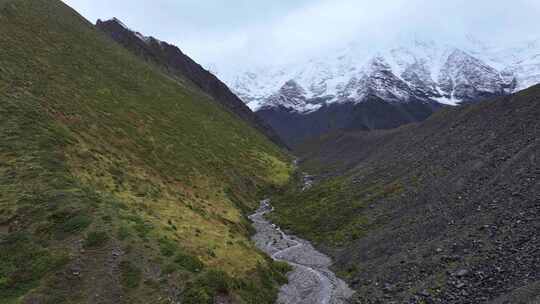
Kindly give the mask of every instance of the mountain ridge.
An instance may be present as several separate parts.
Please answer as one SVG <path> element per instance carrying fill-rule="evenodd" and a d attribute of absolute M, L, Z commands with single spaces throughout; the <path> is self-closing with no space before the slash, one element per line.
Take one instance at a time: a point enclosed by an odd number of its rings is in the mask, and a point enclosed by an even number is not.
<path fill-rule="evenodd" d="M 471 42 L 473 46 L 462 49 L 429 41 L 414 40 L 413 43 L 377 50 L 356 46 L 352 46 L 328 55 L 295 63 L 288 66 L 225 74 L 223 78 L 238 95 L 261 117 L 268 122 L 289 145 L 293 147 L 304 141 L 335 130 L 356 128 L 360 130 L 387 129 L 422 121 L 442 107 L 476 102 L 510 94 L 540 82 L 540 43 L 529 43 L 517 49 L 499 49 Z"/>
<path fill-rule="evenodd" d="M 420 87 L 429 93 L 427 97 L 437 98 L 439 102 L 454 104 L 458 102 L 474 101 L 487 96 L 464 93 L 460 87 L 454 99 L 452 94 L 456 87 L 468 85 L 482 93 L 490 93 L 495 96 L 504 93 L 510 93 L 523 89 L 540 82 L 540 44 L 533 42 L 522 43 L 520 47 L 503 49 L 483 46 L 476 42 L 463 48 L 427 41 L 416 40 L 412 43 L 376 50 L 369 50 L 357 45 L 339 50 L 331 55 L 327 55 L 292 64 L 288 67 L 273 66 L 245 71 L 224 71 L 223 78 L 255 111 L 265 105 L 264 100 L 273 93 L 278 91 L 280 86 L 290 80 L 294 80 L 307 91 L 306 99 L 327 96 L 333 96 L 332 102 L 344 102 L 340 95 L 353 78 L 359 79 L 370 73 L 370 64 L 375 61 L 381 62 L 387 70 L 413 88 Z M 360 97 L 354 102 L 362 102 Z M 454 79 L 461 76 L 467 79 Z M 484 81 L 478 77 L 487 77 Z"/>
<path fill-rule="evenodd" d="M 161 66 L 167 73 L 174 77 L 180 76 L 189 80 L 202 90 L 211 96 L 228 110 L 237 115 L 265 134 L 275 143 L 285 148 L 287 147 L 272 128 L 251 111 L 242 100 L 237 97 L 227 86 L 214 75 L 205 69 L 186 55 L 176 46 L 152 37 L 148 37 L 127 27 L 123 22 L 116 18 L 103 21 L 98 19 L 95 26 L 108 35 L 115 41 L 145 60 Z"/>

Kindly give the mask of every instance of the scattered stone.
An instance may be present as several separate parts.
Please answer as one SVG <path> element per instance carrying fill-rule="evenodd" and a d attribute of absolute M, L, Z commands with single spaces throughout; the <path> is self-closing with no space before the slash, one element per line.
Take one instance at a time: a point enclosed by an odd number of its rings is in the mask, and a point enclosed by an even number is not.
<path fill-rule="evenodd" d="M 461 269 L 455 272 L 454 273 L 455 276 L 458 277 L 463 277 L 468 275 L 469 273 L 469 271 L 465 269 Z"/>
<path fill-rule="evenodd" d="M 77 265 L 73 266 L 71 268 L 72 275 L 76 276 L 80 276 L 81 274 L 81 267 Z"/>
<path fill-rule="evenodd" d="M 390 293 L 394 291 L 395 291 L 395 285 L 393 285 L 389 283 L 385 283 L 383 289 L 384 292 Z"/>

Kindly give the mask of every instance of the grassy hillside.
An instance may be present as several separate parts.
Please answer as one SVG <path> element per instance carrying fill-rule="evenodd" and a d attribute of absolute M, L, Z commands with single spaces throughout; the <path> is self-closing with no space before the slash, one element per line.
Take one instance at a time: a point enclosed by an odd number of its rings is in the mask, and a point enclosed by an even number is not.
<path fill-rule="evenodd" d="M 276 222 L 315 242 L 330 253 L 336 259 L 336 269 L 356 289 L 359 303 L 536 303 L 540 294 L 540 240 L 537 236 L 540 223 L 540 85 L 511 96 L 463 107 L 442 110 L 423 123 L 406 126 L 390 131 L 331 134 L 305 144 L 299 153 L 304 156 L 303 169 L 319 175 L 319 179 L 311 189 L 303 192 L 293 183 L 274 199 Z"/>
<path fill-rule="evenodd" d="M 270 138 L 270 140 L 282 147 L 285 147 L 282 141 L 269 126 L 247 107 L 242 100 L 238 97 L 222 82 L 215 76 L 183 53 L 178 47 L 156 39 L 151 37 L 141 40 L 140 34 L 128 29 L 119 19 L 114 19 L 106 21 L 97 20 L 96 28 L 106 33 L 115 41 L 145 61 L 149 62 L 159 67 L 168 75 L 173 78 L 178 78 L 182 81 L 188 80 L 195 86 L 212 97 L 217 102 L 227 109 Z"/>
<path fill-rule="evenodd" d="M 98 32 L 80 16 L 58 0 L 1 0 L 0 6 L 0 164 L 0 303 L 119 303 L 169 303 L 169 299 L 191 303 L 211 303 L 215 296 L 228 298 L 238 303 L 272 303 L 278 282 L 283 283 L 284 267 L 267 260 L 249 241 L 249 227 L 242 212 L 254 208 L 261 191 L 286 183 L 291 170 L 287 156 L 255 130 L 220 107 L 188 82 L 172 80 L 156 69 L 142 62 Z"/>

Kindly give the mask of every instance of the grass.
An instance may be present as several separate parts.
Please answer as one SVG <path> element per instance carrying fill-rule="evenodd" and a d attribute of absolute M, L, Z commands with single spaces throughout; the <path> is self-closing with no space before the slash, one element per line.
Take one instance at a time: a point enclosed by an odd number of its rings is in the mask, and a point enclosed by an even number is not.
<path fill-rule="evenodd" d="M 282 227 L 290 229 L 316 243 L 339 247 L 350 241 L 363 237 L 369 230 L 377 227 L 380 223 L 375 222 L 374 218 L 368 216 L 368 210 L 370 205 L 381 200 L 395 199 L 404 189 L 399 181 L 388 184 L 375 181 L 370 185 L 364 188 L 355 187 L 351 177 L 345 176 L 331 177 L 316 183 L 313 187 L 305 191 L 301 191 L 301 181 L 299 176 L 274 196 L 273 203 L 276 209 L 271 215 L 272 219 Z"/>
<path fill-rule="evenodd" d="M 61 295 L 66 302 L 82 301 L 66 292 L 70 284 L 48 284 L 71 262 L 80 257 L 89 275 L 81 278 L 82 292 L 93 293 L 89 277 L 102 273 L 106 258 L 99 250 L 74 251 L 72 244 L 82 239 L 84 248 L 96 249 L 113 244 L 120 247 L 131 262 L 120 264 L 123 293 L 134 303 L 145 303 L 162 295 L 171 283 L 181 289 L 195 281 L 210 298 L 223 291 L 215 281 L 223 277 L 246 283 L 228 286 L 226 292 L 240 303 L 271 303 L 275 296 L 277 283 L 282 282 L 273 265 L 249 242 L 249 232 L 244 213 L 256 207 L 260 192 L 286 183 L 292 170 L 287 155 L 246 123 L 224 110 L 206 95 L 185 83 L 176 82 L 116 45 L 59 1 L 47 0 L 0 1 L 0 131 L 0 230 L 8 240 L 22 234 L 31 242 L 25 245 L 20 242 L 0 244 L 0 303 L 20 302 L 33 295 L 48 301 Z M 159 288 L 149 288 L 142 268 L 156 265 L 163 268 L 170 264 L 179 265 L 173 277 L 183 273 L 187 276 L 178 280 L 164 278 Z"/>
<path fill-rule="evenodd" d="M 5 299 L 10 299 L 18 297 L 22 295 L 28 290 L 37 286 L 39 282 L 48 272 L 64 265 L 68 258 L 61 252 L 55 252 L 37 244 L 37 240 L 33 239 L 28 233 L 21 232 L 11 234 L 3 239 L 0 244 L 0 298 Z"/>

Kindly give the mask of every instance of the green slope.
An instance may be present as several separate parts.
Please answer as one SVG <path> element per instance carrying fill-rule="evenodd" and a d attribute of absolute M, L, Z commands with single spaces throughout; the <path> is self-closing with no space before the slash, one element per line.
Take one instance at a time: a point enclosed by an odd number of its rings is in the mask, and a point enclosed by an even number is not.
<path fill-rule="evenodd" d="M 249 242 L 249 227 L 242 212 L 255 207 L 259 192 L 286 183 L 291 170 L 287 156 L 259 133 L 221 108 L 207 96 L 185 82 L 170 79 L 155 68 L 142 62 L 98 32 L 85 20 L 59 1 L 47 0 L 0 1 L 0 170 L 0 303 L 25 303 L 37 299 L 43 303 L 168 303 L 168 297 L 188 303 L 210 303 L 217 294 L 239 303 L 271 303 L 284 270 L 267 259 Z"/>

